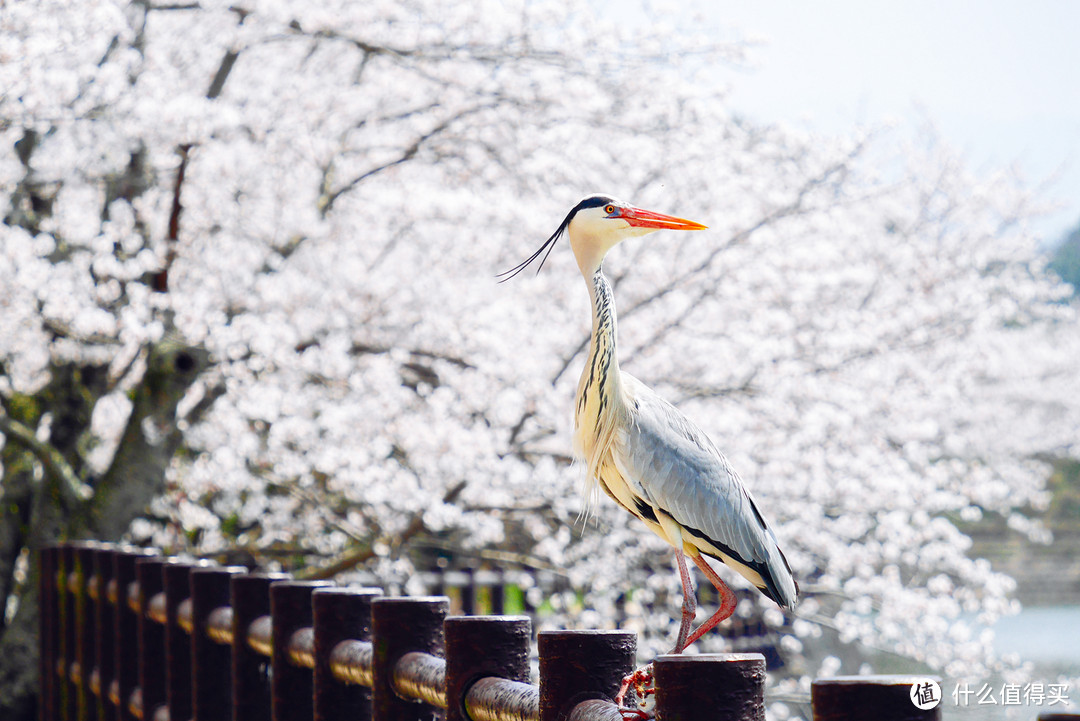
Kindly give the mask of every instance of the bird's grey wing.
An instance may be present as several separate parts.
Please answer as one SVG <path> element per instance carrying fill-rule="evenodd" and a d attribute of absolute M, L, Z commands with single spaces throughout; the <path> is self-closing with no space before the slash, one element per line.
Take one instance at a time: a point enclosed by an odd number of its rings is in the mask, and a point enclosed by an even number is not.
<path fill-rule="evenodd" d="M 796 599 L 797 590 L 788 565 L 771 530 L 748 491 L 726 458 L 703 432 L 679 410 L 639 382 L 629 376 L 627 404 L 630 410 L 630 420 L 617 440 L 613 455 L 617 466 L 633 490 L 654 508 L 667 512 L 694 538 L 693 543 L 701 549 L 703 541 L 737 562 L 734 566 L 781 606 L 792 607 Z M 738 564 L 746 565 L 750 573 L 738 568 Z M 753 576 L 761 576 L 760 585 Z"/>

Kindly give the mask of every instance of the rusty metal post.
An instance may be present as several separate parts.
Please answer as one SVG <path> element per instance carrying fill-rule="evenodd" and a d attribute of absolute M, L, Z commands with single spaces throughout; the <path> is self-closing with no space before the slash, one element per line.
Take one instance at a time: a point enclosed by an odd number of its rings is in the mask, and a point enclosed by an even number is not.
<path fill-rule="evenodd" d="M 208 618 L 217 608 L 230 607 L 230 579 L 236 575 L 246 573 L 246 567 L 198 567 L 191 570 L 190 579 L 192 614 L 191 655 L 193 660 L 192 671 L 192 714 L 195 721 L 231 721 L 231 666 L 232 646 L 215 642 L 207 635 Z"/>
<path fill-rule="evenodd" d="M 142 718 L 148 720 L 153 718 L 157 708 L 167 703 L 165 652 L 165 627 L 149 617 L 150 600 L 163 591 L 163 567 L 169 562 L 163 557 L 145 557 L 135 560 L 136 579 L 139 587 L 138 599 L 140 611 L 137 618 L 138 646 L 138 674 L 142 714 Z"/>
<path fill-rule="evenodd" d="M 526 683 L 530 680 L 529 658 L 531 638 L 530 618 L 523 616 L 482 616 L 478 617 L 452 617 L 445 620 L 444 627 L 446 650 L 446 688 L 447 708 L 446 721 L 467 721 L 471 718 L 466 708 L 466 697 L 471 687 L 479 680 L 488 677 L 496 677 Z"/>
<path fill-rule="evenodd" d="M 373 695 L 373 713 L 375 721 L 427 721 L 440 713 L 437 708 L 425 703 L 402 700 L 393 690 L 393 668 L 404 654 L 418 651 L 442 657 L 444 646 L 443 622 L 449 610 L 449 598 L 441 597 L 392 598 L 374 599 L 372 606 L 372 620 L 374 644 Z"/>
<path fill-rule="evenodd" d="M 312 594 L 316 589 L 334 585 L 328 581 L 281 581 L 270 586 L 270 607 L 272 623 L 272 721 L 313 721 L 313 675 L 311 669 L 299 666 L 292 657 L 298 646 L 304 646 L 310 652 L 313 645 L 312 630 Z"/>
<path fill-rule="evenodd" d="M 129 592 L 136 580 L 136 560 L 154 556 L 154 551 L 140 549 L 124 549 L 114 555 L 114 577 L 117 595 L 114 610 L 114 653 L 115 671 L 114 680 L 109 689 L 109 696 L 119 709 L 119 721 L 136 721 L 136 717 L 131 713 L 129 702 L 139 682 L 138 647 L 138 617 L 129 604 Z"/>
<path fill-rule="evenodd" d="M 629 631 L 610 631 L 580 630 L 541 632 L 538 637 L 540 681 L 540 721 L 565 721 L 578 703 L 592 699 L 611 700 L 617 694 L 624 676 L 632 671 L 636 653 L 636 634 Z"/>
<path fill-rule="evenodd" d="M 347 684 L 335 678 L 331 668 L 331 656 L 334 648 L 345 639 L 371 641 L 371 605 L 373 600 L 381 595 L 381 590 L 364 588 L 317 588 L 312 597 L 315 661 L 313 676 L 315 721 L 371 721 L 371 689 L 361 685 Z"/>
<path fill-rule="evenodd" d="M 898 675 L 871 675 L 867 676 L 843 676 L 817 679 L 812 683 L 811 700 L 814 721 L 855 721 L 870 718 L 880 721 L 935 721 L 940 718 L 940 704 L 933 709 L 921 710 L 915 706 L 911 698 L 911 690 L 914 683 L 928 678 L 940 684 L 940 679 L 933 677 Z"/>
<path fill-rule="evenodd" d="M 192 687 L 192 660 L 190 635 L 178 623 L 178 610 L 181 603 L 190 598 L 190 575 L 192 570 L 207 564 L 170 559 L 162 568 L 166 617 L 165 630 L 166 696 L 171 718 L 186 721 L 192 717 L 191 691 Z"/>
<path fill-rule="evenodd" d="M 42 548 L 39 553 L 39 617 L 40 648 L 39 667 L 41 690 L 41 702 L 39 708 L 39 721 L 59 721 L 59 682 L 56 671 L 59 654 L 59 615 L 57 605 L 58 594 L 57 581 L 61 552 L 59 544 L 51 544 Z"/>
<path fill-rule="evenodd" d="M 248 643 L 248 630 L 252 622 L 270 612 L 269 588 L 272 583 L 289 579 L 288 574 L 254 574 L 234 576 L 231 580 L 231 603 L 233 610 L 232 692 L 233 706 L 233 721 L 269 721 L 271 717 L 270 668 L 270 659 L 256 652 Z"/>
<path fill-rule="evenodd" d="M 654 676 L 656 692 L 656 717 L 658 721 L 765 721 L 764 690 L 766 667 L 764 655 L 757 653 L 705 654 L 695 656 L 663 655 L 654 660 Z"/>
<path fill-rule="evenodd" d="M 118 713 L 116 705 L 110 698 L 109 692 L 115 673 L 114 655 L 115 651 L 114 629 L 115 613 L 109 597 L 109 588 L 114 576 L 114 565 L 115 547 L 109 544 L 100 544 L 93 556 L 93 575 L 95 579 L 97 598 L 95 606 L 95 671 L 98 681 L 98 691 L 97 704 L 99 718 L 103 721 L 118 721 Z"/>

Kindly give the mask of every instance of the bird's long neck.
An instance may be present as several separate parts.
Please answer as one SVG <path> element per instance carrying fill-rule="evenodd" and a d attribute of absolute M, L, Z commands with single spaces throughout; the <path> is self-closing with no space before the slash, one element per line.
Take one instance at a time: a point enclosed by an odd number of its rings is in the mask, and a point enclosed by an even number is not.
<path fill-rule="evenodd" d="M 601 466 L 613 440 L 618 418 L 622 411 L 621 384 L 616 345 L 617 321 L 612 288 L 598 266 L 590 276 L 586 275 L 593 307 L 593 322 L 589 355 L 580 379 L 575 407 L 575 444 L 578 454 L 586 461 L 588 468 L 587 479 L 598 479 Z"/>
<path fill-rule="evenodd" d="M 616 390 L 619 374 L 616 339 L 617 335 L 617 319 L 613 291 L 601 268 L 597 267 L 594 273 L 587 279 L 592 303 L 592 331 L 589 357 L 583 373 L 579 391 L 593 391 L 598 394 L 602 404 L 607 395 Z M 583 398 L 579 397 L 579 403 L 583 402 Z"/>

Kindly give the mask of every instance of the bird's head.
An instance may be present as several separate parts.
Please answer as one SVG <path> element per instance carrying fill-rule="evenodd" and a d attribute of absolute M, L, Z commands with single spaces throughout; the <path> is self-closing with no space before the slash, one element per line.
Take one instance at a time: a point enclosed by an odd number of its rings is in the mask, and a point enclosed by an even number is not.
<path fill-rule="evenodd" d="M 569 213 L 557 229 L 534 254 L 517 266 L 501 274 L 502 280 L 507 280 L 518 274 L 543 254 L 537 274 L 558 238 L 565 233 L 569 236 L 570 243 L 582 273 L 589 277 L 594 273 L 609 250 L 623 240 L 664 229 L 685 230 L 701 230 L 707 227 L 695 222 L 638 208 L 606 195 L 592 195 L 581 200 Z"/>

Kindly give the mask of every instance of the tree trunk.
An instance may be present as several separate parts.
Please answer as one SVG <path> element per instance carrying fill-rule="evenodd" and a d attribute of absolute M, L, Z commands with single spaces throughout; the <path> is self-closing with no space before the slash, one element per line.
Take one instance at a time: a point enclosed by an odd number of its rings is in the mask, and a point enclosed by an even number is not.
<path fill-rule="evenodd" d="M 33 721 L 36 717 L 38 680 L 38 550 L 49 542 L 90 537 L 105 541 L 118 541 L 132 522 L 165 487 L 165 472 L 182 443 L 176 409 L 190 386 L 210 364 L 209 354 L 171 336 L 149 349 L 148 368 L 133 393 L 133 407 L 120 444 L 107 472 L 97 479 L 90 478 L 77 446 L 88 430 L 93 406 L 106 391 L 96 370 L 69 365 L 54 369 L 53 381 L 35 398 L 28 417 L 12 419 L 34 428 L 46 410 L 54 416 L 48 446 L 54 455 L 43 461 L 43 449 L 21 446 L 9 436 L 4 452 L 4 508 L 0 517 L 0 610 L 14 597 L 18 606 L 8 625 L 0 630 L 0 719 L 7 721 Z M 94 490 L 90 498 L 75 503 L 62 485 L 69 481 L 53 471 L 66 462 L 75 476 Z M 24 551 L 30 560 L 27 578 L 13 586 L 15 565 Z M 221 392 L 211 392 L 186 420 L 194 421 Z M 44 476 L 40 482 L 33 480 L 34 464 Z M 16 503 L 20 489 L 26 489 L 22 503 Z"/>

